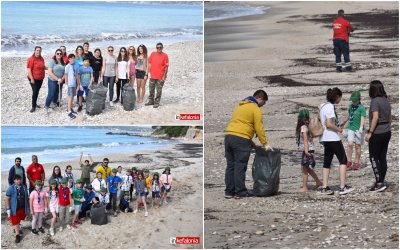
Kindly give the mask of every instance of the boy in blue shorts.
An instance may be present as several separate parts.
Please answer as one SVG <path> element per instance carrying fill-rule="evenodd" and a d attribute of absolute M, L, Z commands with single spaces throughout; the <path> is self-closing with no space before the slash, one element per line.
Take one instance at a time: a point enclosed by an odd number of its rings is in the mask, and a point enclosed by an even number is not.
<path fill-rule="evenodd" d="M 74 96 L 77 94 L 77 79 L 78 67 L 75 63 L 75 55 L 70 53 L 68 57 L 69 63 L 65 68 L 65 81 L 68 85 L 68 99 L 67 110 L 68 116 L 71 120 L 76 118 L 75 114 L 77 114 L 72 108 Z"/>
<path fill-rule="evenodd" d="M 93 82 L 94 80 L 92 67 L 90 66 L 90 62 L 89 57 L 85 56 L 84 58 L 83 56 L 83 66 L 80 66 L 78 70 L 78 99 L 79 103 L 78 112 L 82 112 L 83 102 L 83 95 L 84 93 L 87 99 L 89 92 L 89 88 Z"/>

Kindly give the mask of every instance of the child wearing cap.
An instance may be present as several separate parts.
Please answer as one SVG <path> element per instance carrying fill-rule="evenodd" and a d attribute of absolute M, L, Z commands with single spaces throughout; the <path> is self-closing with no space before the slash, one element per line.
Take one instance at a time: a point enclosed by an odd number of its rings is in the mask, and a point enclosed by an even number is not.
<path fill-rule="evenodd" d="M 41 233 L 45 233 L 45 231 L 42 226 L 43 215 L 45 211 L 47 214 L 47 206 L 46 193 L 42 189 L 43 183 L 39 180 L 38 179 L 35 183 L 35 189 L 31 192 L 30 197 L 30 209 L 32 216 L 32 233 L 37 235 L 39 230 Z"/>
<path fill-rule="evenodd" d="M 129 191 L 121 191 L 122 194 L 123 192 L 123 196 L 120 200 L 120 202 L 119 207 L 122 212 L 126 213 L 134 211 L 129 206 Z"/>
<path fill-rule="evenodd" d="M 97 197 L 98 201 L 104 206 L 108 206 L 108 205 L 110 201 L 109 194 L 107 193 L 107 189 L 108 188 L 102 187 L 98 196 Z"/>
<path fill-rule="evenodd" d="M 153 174 L 153 178 L 151 181 L 152 199 L 152 208 L 156 206 L 155 205 L 159 206 L 160 194 L 160 186 L 159 173 L 157 172 Z"/>
<path fill-rule="evenodd" d="M 97 203 L 98 202 L 96 199 L 95 194 L 91 185 L 89 184 L 88 184 L 85 186 L 84 201 L 82 204 L 81 210 L 79 214 L 79 220 L 80 218 L 83 222 L 85 218 L 87 213 L 91 209 L 92 205 Z"/>
<path fill-rule="evenodd" d="M 122 199 L 127 191 L 129 195 L 130 194 L 130 201 L 131 199 L 131 192 L 130 192 L 131 186 L 133 182 L 132 174 L 131 176 L 132 171 L 131 169 L 127 169 L 126 175 L 122 176 L 121 195 L 120 196 L 120 199 Z"/>
<path fill-rule="evenodd" d="M 48 210 L 51 212 L 52 216 L 51 225 L 49 230 L 51 235 L 54 236 L 54 230 L 58 212 L 59 212 L 59 199 L 58 194 L 59 192 L 57 182 L 54 178 L 53 180 L 51 180 L 49 189 L 46 195 L 48 200 Z"/>
<path fill-rule="evenodd" d="M 141 203 L 144 205 L 145 211 L 145 215 L 143 216 L 147 217 L 148 216 L 147 205 L 145 199 L 145 194 L 147 189 L 146 184 L 146 183 L 143 172 L 140 172 L 136 181 L 135 180 L 135 185 L 136 191 L 138 198 L 136 203 L 136 207 L 134 211 L 135 215 L 138 211 L 139 206 Z"/>
<path fill-rule="evenodd" d="M 73 228 L 77 228 L 77 224 L 81 224 L 81 223 L 78 219 L 79 213 L 83 202 L 85 201 L 84 196 L 84 191 L 82 188 L 82 182 L 79 178 L 76 182 L 76 186 L 71 195 L 74 202 L 74 215 L 72 223 L 71 227 L 72 226 Z"/>
<path fill-rule="evenodd" d="M 302 185 L 302 186 L 299 192 L 308 192 L 308 175 L 312 176 L 316 183 L 316 188 L 322 186 L 322 182 L 321 182 L 316 174 L 313 169 L 315 166 L 314 151 L 314 147 L 313 138 L 310 131 L 309 131 L 308 127 L 310 120 L 309 111 L 306 107 L 299 110 L 297 126 L 296 127 L 296 142 L 298 151 L 302 153 L 301 156 Z"/>
<path fill-rule="evenodd" d="M 347 149 L 347 169 L 350 169 L 352 167 L 353 170 L 357 170 L 361 167 L 359 165 L 361 154 L 361 147 L 363 143 L 364 139 L 364 132 L 363 132 L 365 121 L 366 116 L 366 112 L 365 107 L 361 104 L 360 99 L 361 101 L 361 95 L 359 91 L 354 91 L 349 99 L 353 102 L 349 106 L 347 115 L 345 119 L 341 125 L 343 128 L 348 120 L 347 131 L 347 138 L 348 142 Z M 355 154 L 354 165 L 351 161 L 353 152 L 353 146 L 355 146 Z"/>
<path fill-rule="evenodd" d="M 102 177 L 102 173 L 100 172 L 96 172 L 96 177 L 92 182 L 92 184 L 91 184 L 96 195 L 97 197 L 100 193 L 101 188 L 106 187 L 106 182 Z"/>
<path fill-rule="evenodd" d="M 170 167 L 166 167 L 164 172 L 162 174 L 160 180 L 162 185 L 161 190 L 161 202 L 163 202 L 166 204 L 168 204 L 167 199 L 167 195 L 171 190 L 172 178 L 171 171 Z"/>
<path fill-rule="evenodd" d="M 59 229 L 60 233 L 63 229 L 63 225 L 64 227 L 66 224 L 67 229 L 71 229 L 70 224 L 69 226 L 70 216 L 70 212 L 72 211 L 71 196 L 70 190 L 68 187 L 68 179 L 64 178 L 61 181 L 61 185 L 59 188 L 59 211 L 60 227 Z"/>
<path fill-rule="evenodd" d="M 116 176 L 117 170 L 118 169 L 113 168 L 112 171 L 112 176 L 107 177 L 106 181 L 107 185 L 108 192 L 110 193 L 110 202 L 109 207 L 110 209 L 110 204 L 112 204 L 112 208 L 114 212 L 114 216 L 117 216 L 117 196 L 118 190 L 122 181 L 122 180 L 120 177 Z"/>

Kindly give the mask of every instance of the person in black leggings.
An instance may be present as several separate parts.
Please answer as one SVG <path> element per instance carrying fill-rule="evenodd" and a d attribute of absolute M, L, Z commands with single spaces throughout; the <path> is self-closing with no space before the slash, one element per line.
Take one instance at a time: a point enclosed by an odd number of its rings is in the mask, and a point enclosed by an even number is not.
<path fill-rule="evenodd" d="M 369 122 L 370 126 L 365 140 L 369 143 L 369 157 L 375 177 L 375 182 L 369 190 L 373 192 L 380 192 L 386 190 L 385 178 L 387 170 L 387 155 L 389 142 L 391 138 L 391 107 L 382 83 L 378 80 L 375 80 L 370 83 L 369 94 L 371 101 L 369 112 Z"/>
<path fill-rule="evenodd" d="M 321 139 L 324 145 L 324 154 L 323 177 L 323 185 L 321 191 L 322 194 L 333 195 L 334 191 L 329 188 L 328 182 L 332 160 L 334 155 L 336 156 L 339 162 L 339 171 L 340 185 L 339 194 L 344 195 L 354 190 L 351 186 L 346 185 L 346 181 L 347 159 L 345 151 L 339 134 L 343 132 L 335 108 L 335 104 L 339 104 L 343 95 L 339 88 L 334 88 L 332 89 L 328 89 L 326 98 L 328 102 L 320 105 L 320 119 L 324 129 Z"/>
<path fill-rule="evenodd" d="M 99 82 L 100 75 L 102 71 L 103 62 L 103 58 L 101 54 L 101 50 L 98 48 L 97 47 L 94 51 L 94 55 L 92 59 L 91 65 L 93 69 L 93 73 L 94 81 L 95 84 L 98 84 Z"/>
<path fill-rule="evenodd" d="M 45 63 L 43 58 L 41 55 L 42 49 L 40 46 L 36 46 L 34 52 L 31 57 L 28 58 L 27 62 L 28 78 L 30 85 L 32 89 L 32 107 L 30 111 L 31 112 L 35 112 L 36 108 L 40 108 L 40 107 L 37 103 L 38 96 L 43 82 L 43 80 L 45 77 Z"/>

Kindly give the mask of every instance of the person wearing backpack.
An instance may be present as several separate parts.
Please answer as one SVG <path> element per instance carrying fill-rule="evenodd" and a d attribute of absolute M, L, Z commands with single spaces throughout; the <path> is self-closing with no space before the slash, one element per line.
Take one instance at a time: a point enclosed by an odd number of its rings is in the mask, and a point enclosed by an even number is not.
<path fill-rule="evenodd" d="M 346 182 L 347 158 L 339 133 L 343 133 L 343 129 L 340 126 L 339 120 L 335 110 L 335 104 L 339 104 L 342 97 L 342 93 L 340 89 L 335 87 L 335 88 L 327 90 L 326 103 L 320 105 L 320 119 L 324 129 L 323 135 L 321 136 L 320 141 L 323 142 L 324 148 L 323 180 L 323 184 L 320 194 L 333 195 L 334 191 L 329 188 L 328 182 L 332 160 L 335 154 L 340 164 L 339 166 L 340 186 L 339 194 L 344 195 L 354 190 L 352 187 L 345 184 Z"/>
<path fill-rule="evenodd" d="M 347 149 L 347 157 L 348 159 L 346 164 L 348 171 L 352 167 L 353 170 L 357 170 L 360 168 L 361 146 L 363 142 L 364 132 L 363 134 L 364 123 L 365 125 L 366 112 L 365 107 L 361 104 L 360 99 L 361 101 L 361 95 L 359 91 L 354 91 L 349 99 L 353 102 L 349 105 L 347 117 L 346 118 L 341 125 L 343 128 L 348 120 L 347 131 L 347 138 L 348 142 Z M 355 146 L 355 157 L 354 164 L 351 162 L 353 150 L 353 146 Z"/>
<path fill-rule="evenodd" d="M 310 119 L 309 111 L 306 107 L 299 110 L 297 126 L 296 127 L 296 142 L 298 149 L 298 151 L 302 152 L 301 161 L 301 168 L 303 175 L 303 182 L 302 187 L 298 192 L 308 192 L 308 185 L 307 187 L 308 179 L 308 175 L 312 176 L 316 183 L 316 188 L 322 186 L 322 182 L 321 182 L 316 174 L 313 169 L 315 166 L 314 151 L 314 147 L 313 138 L 308 128 L 308 126 Z"/>

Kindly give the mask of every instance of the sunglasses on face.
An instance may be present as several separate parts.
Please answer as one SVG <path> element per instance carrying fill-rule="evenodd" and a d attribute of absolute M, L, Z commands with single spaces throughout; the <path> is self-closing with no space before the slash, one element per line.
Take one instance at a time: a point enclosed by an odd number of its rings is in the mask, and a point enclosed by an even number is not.
<path fill-rule="evenodd" d="M 103 162 L 104 164 L 108 164 L 110 162 Z"/>
<path fill-rule="evenodd" d="M 162 49 L 162 47 L 155 47 L 158 49 Z"/>
<path fill-rule="evenodd" d="M 56 53 L 56 55 L 61 55 L 63 53 Z"/>
<path fill-rule="evenodd" d="M 107 50 L 110 52 L 111 52 L 115 51 L 112 49 Z"/>

